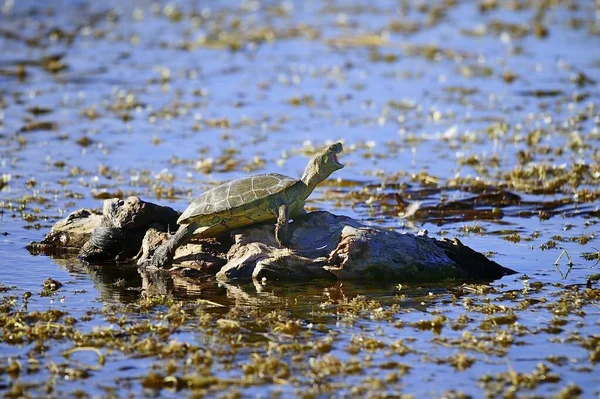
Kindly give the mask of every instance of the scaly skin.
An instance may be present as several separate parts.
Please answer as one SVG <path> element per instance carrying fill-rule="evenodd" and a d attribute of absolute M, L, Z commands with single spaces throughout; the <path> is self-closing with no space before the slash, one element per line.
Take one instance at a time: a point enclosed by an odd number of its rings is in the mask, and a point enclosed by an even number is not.
<path fill-rule="evenodd" d="M 171 236 L 168 241 L 167 241 L 158 247 L 147 264 L 158 268 L 162 268 L 171 264 L 177 248 L 186 243 L 192 238 L 195 228 L 194 224 L 180 226 L 176 233 Z"/>
<path fill-rule="evenodd" d="M 301 179 L 306 184 L 306 189 L 301 198 L 303 201 L 310 196 L 317 185 L 326 179 L 335 171 L 345 167 L 337 159 L 337 155 L 343 151 L 343 147 L 341 143 L 338 142 L 318 152 L 309 162 L 305 170 Z"/>
<path fill-rule="evenodd" d="M 282 204 L 278 209 L 278 215 L 277 222 L 275 228 L 275 237 L 276 241 L 280 247 L 289 246 L 289 236 L 288 232 L 289 216 L 289 206 L 286 204 Z"/>

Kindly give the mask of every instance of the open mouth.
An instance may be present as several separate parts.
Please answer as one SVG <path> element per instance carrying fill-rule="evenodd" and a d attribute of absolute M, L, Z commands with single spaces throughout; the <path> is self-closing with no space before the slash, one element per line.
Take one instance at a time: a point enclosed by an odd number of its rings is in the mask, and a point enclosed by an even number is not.
<path fill-rule="evenodd" d="M 332 153 L 329 157 L 330 161 L 332 161 L 338 166 L 343 167 L 344 165 L 340 163 L 338 158 L 336 154 L 334 153 Z"/>

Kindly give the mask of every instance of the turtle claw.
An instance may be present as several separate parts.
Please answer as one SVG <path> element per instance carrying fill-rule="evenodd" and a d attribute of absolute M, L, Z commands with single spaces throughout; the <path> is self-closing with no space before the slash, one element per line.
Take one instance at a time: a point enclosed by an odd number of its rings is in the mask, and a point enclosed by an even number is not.
<path fill-rule="evenodd" d="M 150 259 L 149 259 L 143 264 L 147 267 L 164 268 L 170 265 L 173 259 L 173 254 L 168 245 L 164 244 L 158 247 Z"/>

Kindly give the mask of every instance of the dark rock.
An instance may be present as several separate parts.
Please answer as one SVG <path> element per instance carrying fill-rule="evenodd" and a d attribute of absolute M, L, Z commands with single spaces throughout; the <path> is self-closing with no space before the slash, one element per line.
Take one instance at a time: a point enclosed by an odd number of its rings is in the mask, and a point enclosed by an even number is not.
<path fill-rule="evenodd" d="M 142 229 L 122 229 L 114 227 L 109 227 L 99 226 L 94 231 L 89 240 L 84 244 L 79 253 L 79 256 L 82 261 L 93 264 L 118 261 L 125 261 L 133 259 L 137 254 L 145 233 Z"/>

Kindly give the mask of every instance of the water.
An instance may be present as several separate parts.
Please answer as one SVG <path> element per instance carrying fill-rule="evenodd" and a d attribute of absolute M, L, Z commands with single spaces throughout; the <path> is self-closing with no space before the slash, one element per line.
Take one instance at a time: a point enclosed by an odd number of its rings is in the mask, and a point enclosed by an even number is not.
<path fill-rule="evenodd" d="M 147 337 L 185 343 L 213 353 L 211 365 L 193 368 L 192 351 L 180 355 L 140 354 L 114 344 L 68 338 L 47 340 L 48 350 L 34 351 L 34 343 L 2 344 L 0 390 L 7 392 L 25 384 L 27 393 L 61 396 L 83 390 L 93 396 L 154 394 L 156 386 L 142 381 L 149 371 L 180 378 L 175 385 L 185 393 L 268 395 L 276 393 L 350 396 L 401 392 L 435 398 L 450 389 L 481 397 L 483 374 L 504 372 L 531 373 L 540 361 L 560 376 L 560 381 L 519 388 L 522 394 L 554 395 L 570 383 L 581 386 L 584 398 L 598 396 L 598 370 L 592 345 L 597 345 L 598 302 L 592 291 L 585 294 L 585 282 L 598 273 L 598 264 L 581 256 L 597 253 L 600 118 L 598 114 L 600 70 L 597 5 L 591 1 L 514 10 L 507 3 L 483 14 L 473 2 L 424 2 L 418 6 L 409 2 L 267 2 L 171 3 L 58 1 L 54 2 L 4 1 L 0 18 L 0 210 L 0 281 L 17 300 L 4 314 L 11 317 L 23 306 L 23 293 L 33 292 L 26 311 L 60 309 L 78 320 L 75 328 L 88 336 L 96 329 L 122 331 L 121 339 L 139 349 Z M 456 236 L 476 250 L 494 252 L 494 260 L 521 273 L 493 283 L 496 293 L 460 292 L 447 284 L 422 286 L 314 284 L 275 287 L 195 285 L 181 278 L 168 284 L 175 301 L 146 308 L 139 301 L 149 291 L 135 269 L 125 267 L 85 267 L 76 260 L 30 255 L 23 247 L 32 240 L 40 240 L 56 220 L 81 207 L 101 208 L 101 195 L 135 195 L 182 211 L 192 198 L 213 184 L 252 173 L 277 172 L 299 177 L 307 160 L 308 149 L 339 140 L 344 141 L 343 168 L 311 196 L 309 206 L 353 217 L 368 224 L 400 230 L 428 229 L 430 235 Z M 85 368 L 62 354 L 76 345 L 99 347 L 107 362 L 84 379 L 65 370 Z M 477 202 L 472 213 L 436 209 L 439 204 L 470 199 L 497 189 L 520 196 L 514 203 Z M 423 201 L 416 220 L 402 221 L 394 194 L 410 202 Z M 39 373 L 9 374 L 5 366 L 17 361 L 25 367 L 29 353 L 43 364 Z M 224 379 L 193 390 L 181 382 L 195 371 Z M 273 371 L 253 357 L 278 356 L 290 370 L 273 381 Z M 449 318 L 441 333 L 412 324 L 439 316 Z M 48 276 L 64 283 L 63 289 L 48 297 L 39 295 Z M 450 363 L 459 352 L 475 359 L 473 365 L 458 373 Z M 486 329 L 486 319 L 516 313 L 517 322 Z M 490 340 L 490 348 L 506 348 L 506 352 L 487 354 L 471 344 Z M 124 326 L 137 326 L 142 333 L 125 332 L 113 315 L 125 315 Z M 216 319 L 234 320 L 241 326 L 230 334 Z M 72 354 L 89 365 L 97 361 L 93 351 Z M 145 331 L 140 324 L 170 325 L 169 332 Z M 55 128 L 27 131 L 35 121 L 53 122 Z M 391 345 L 401 339 L 412 349 L 404 356 Z M 533 26 L 537 14 L 542 25 L 548 36 L 536 37 Z M 373 301 L 372 307 L 347 303 L 358 295 Z M 180 325 L 165 316 L 170 311 L 187 315 Z M 449 328 L 463 314 L 470 320 L 465 328 Z M 315 351 L 319 341 L 332 340 L 330 351 Z M 503 347 L 496 338 L 509 333 L 513 342 Z M 495 206 L 503 212 L 500 218 L 484 217 Z M 411 368 L 405 375 L 393 377 L 402 363 Z M 521 240 L 515 243 L 502 238 L 517 231 Z M 181 391 L 163 388 L 160 395 L 179 396 Z M 360 345 L 378 339 L 381 345 L 370 349 Z M 563 249 L 570 255 L 572 267 L 564 256 L 554 265 Z M 297 330 L 280 327 L 288 321 L 297 324 Z M 353 358 L 362 367 L 352 372 Z M 467 330 L 479 340 L 464 338 Z M 505 308 L 486 309 L 489 303 Z"/>

